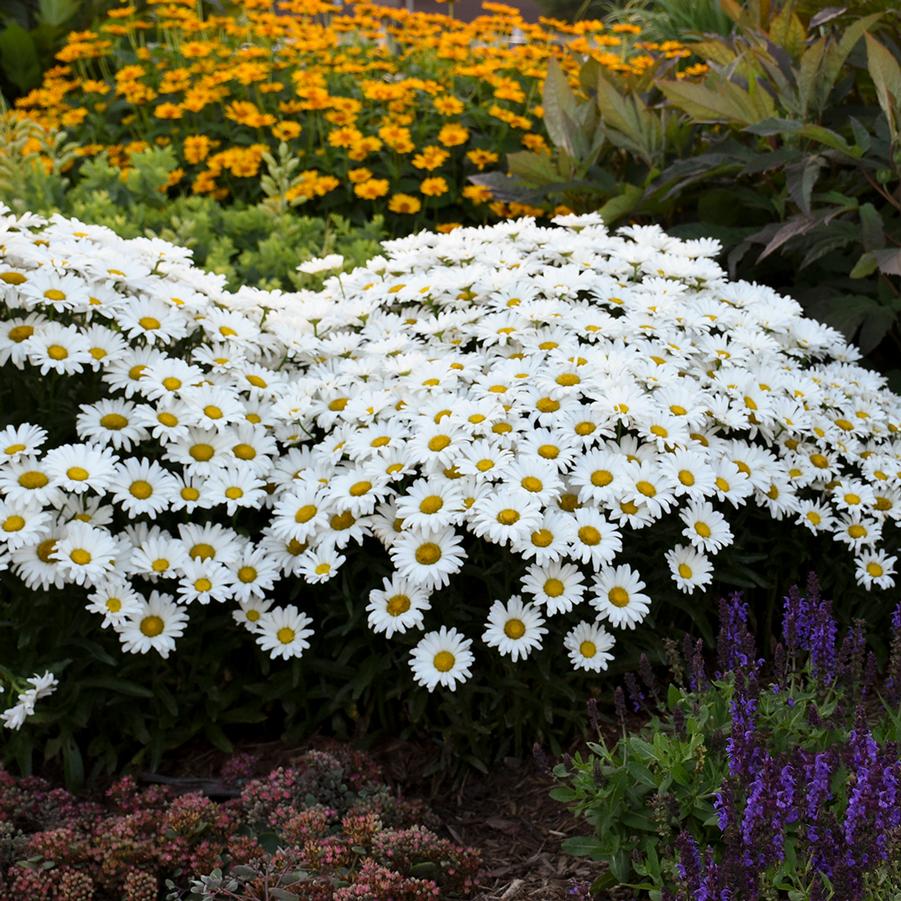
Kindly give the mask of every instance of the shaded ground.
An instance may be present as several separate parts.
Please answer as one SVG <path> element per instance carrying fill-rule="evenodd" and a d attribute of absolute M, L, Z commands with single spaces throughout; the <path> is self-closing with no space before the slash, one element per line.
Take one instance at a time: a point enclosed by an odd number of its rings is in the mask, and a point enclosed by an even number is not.
<path fill-rule="evenodd" d="M 563 806 L 549 797 L 554 779 L 532 762 L 510 761 L 486 775 L 472 771 L 455 787 L 419 784 L 415 774 L 424 768 L 423 748 L 399 744 L 377 750 L 374 755 L 383 766 L 389 779 L 407 794 L 425 797 L 439 816 L 448 834 L 459 843 L 478 848 L 482 854 L 484 867 L 480 890 L 475 897 L 487 901 L 524 901 L 531 898 L 552 901 L 566 898 L 571 879 L 591 881 L 602 873 L 599 865 L 562 854 L 561 844 L 566 837 L 584 832 L 584 827 Z"/>

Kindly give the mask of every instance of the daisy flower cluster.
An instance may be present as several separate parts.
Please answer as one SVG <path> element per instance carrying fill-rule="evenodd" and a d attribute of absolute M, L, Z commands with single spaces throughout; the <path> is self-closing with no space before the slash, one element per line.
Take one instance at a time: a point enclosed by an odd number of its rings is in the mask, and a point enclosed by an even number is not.
<path fill-rule="evenodd" d="M 524 220 L 442 234 L 423 233 L 384 244 L 384 255 L 312 292 L 226 291 L 221 278 L 194 268 L 188 251 L 154 239 L 121 240 L 110 231 L 63 218 L 13 217 L 0 217 L 0 367 L 12 384 L 19 369 L 36 368 L 52 386 L 80 379 L 86 390 L 65 431 L 50 441 L 47 422 L 15 422 L 0 432 L 0 562 L 33 591 L 73 585 L 128 652 L 170 654 L 189 622 L 209 605 L 230 604 L 235 618 L 273 658 L 300 657 L 315 625 L 301 607 L 273 602 L 279 580 L 328 583 L 365 538 L 381 542 L 394 571 L 368 596 L 368 624 L 387 638 L 437 622 L 412 651 L 411 666 L 419 684 L 452 688 L 472 675 L 474 639 L 518 661 L 550 641 L 562 646 L 574 667 L 597 672 L 611 661 L 616 632 L 640 624 L 653 605 L 644 578 L 628 561 L 630 547 L 648 546 L 648 533 L 676 534 L 657 561 L 676 591 L 692 593 L 710 584 L 717 554 L 736 540 L 729 514 L 749 504 L 844 546 L 865 587 L 893 584 L 901 478 L 901 402 L 835 330 L 803 317 L 798 303 L 762 286 L 728 280 L 715 260 L 716 241 L 678 241 L 655 227 L 627 227 L 610 234 L 598 217 L 560 216 L 550 228 Z M 503 548 L 523 562 L 517 594 L 486 602 L 483 634 L 466 637 L 431 608 L 478 542 Z"/>

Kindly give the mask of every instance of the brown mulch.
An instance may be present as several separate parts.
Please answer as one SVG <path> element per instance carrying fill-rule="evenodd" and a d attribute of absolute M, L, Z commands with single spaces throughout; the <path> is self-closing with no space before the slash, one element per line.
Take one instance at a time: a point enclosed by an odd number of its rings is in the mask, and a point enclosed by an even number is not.
<path fill-rule="evenodd" d="M 375 750 L 374 755 L 396 787 L 406 795 L 424 798 L 439 817 L 445 830 L 458 843 L 474 847 L 481 852 L 483 863 L 482 880 L 474 897 L 483 901 L 524 901 L 528 899 L 555 901 L 573 897 L 566 894 L 572 880 L 591 882 L 603 872 L 599 864 L 565 855 L 560 846 L 567 837 L 585 833 L 587 824 L 578 820 L 562 805 L 548 796 L 555 782 L 552 776 L 531 760 L 509 759 L 486 775 L 473 770 L 451 783 L 430 782 L 416 776 L 427 767 L 429 750 L 420 746 L 398 742 Z"/>

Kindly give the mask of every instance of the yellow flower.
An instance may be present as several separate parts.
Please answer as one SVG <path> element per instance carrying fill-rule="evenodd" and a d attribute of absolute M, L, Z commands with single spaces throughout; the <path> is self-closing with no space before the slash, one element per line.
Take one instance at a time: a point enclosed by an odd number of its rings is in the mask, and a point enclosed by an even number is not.
<path fill-rule="evenodd" d="M 281 141 L 287 141 L 297 137 L 302 133 L 302 128 L 299 123 L 292 121 L 282 121 L 273 126 L 271 130 L 274 137 Z"/>
<path fill-rule="evenodd" d="M 464 111 L 464 103 L 457 98 L 450 96 L 438 96 L 433 101 L 433 106 L 439 114 L 447 116 L 454 115 L 458 115 Z"/>
<path fill-rule="evenodd" d="M 481 185 L 468 185 L 463 189 L 462 193 L 465 198 L 477 205 L 482 204 L 490 200 L 492 196 L 490 189 Z"/>
<path fill-rule="evenodd" d="M 173 120 L 182 118 L 183 114 L 183 110 L 178 104 L 170 103 L 163 103 L 156 106 L 154 113 L 157 118 Z"/>
<path fill-rule="evenodd" d="M 388 207 L 391 212 L 401 214 L 416 214 L 421 208 L 421 203 L 419 199 L 411 195 L 398 193 L 389 198 Z"/>
<path fill-rule="evenodd" d="M 410 153 L 414 148 L 414 146 L 409 129 L 396 125 L 387 125 L 380 128 L 378 132 L 379 136 L 387 147 L 396 152 L 402 154 Z"/>
<path fill-rule="evenodd" d="M 276 120 L 273 115 L 261 112 L 254 103 L 247 101 L 234 101 L 225 108 L 225 117 L 240 124 L 255 128 L 273 125 Z"/>
<path fill-rule="evenodd" d="M 421 153 L 415 155 L 411 161 L 414 167 L 431 171 L 440 167 L 446 161 L 449 156 L 448 152 L 434 145 L 429 145 L 423 149 Z"/>
<path fill-rule="evenodd" d="M 466 156 L 481 172 L 487 165 L 498 162 L 499 158 L 499 154 L 493 151 L 482 149 L 475 149 L 467 152 Z"/>
<path fill-rule="evenodd" d="M 348 151 L 348 157 L 354 161 L 362 161 L 371 154 L 381 149 L 382 143 L 380 139 L 373 136 L 367 136 L 358 140 L 353 143 Z"/>
<path fill-rule="evenodd" d="M 550 153 L 550 149 L 547 145 L 543 136 L 539 134 L 527 134 L 522 136 L 522 144 L 528 149 L 536 153 Z"/>
<path fill-rule="evenodd" d="M 349 170 L 348 177 L 352 183 L 357 184 L 367 181 L 373 178 L 373 174 L 371 170 L 365 167 L 358 168 Z"/>
<path fill-rule="evenodd" d="M 354 193 L 363 199 L 373 200 L 381 197 L 387 194 L 389 189 L 389 182 L 385 179 L 370 179 L 354 186 Z"/>
<path fill-rule="evenodd" d="M 448 192 L 448 185 L 445 179 L 441 177 L 431 177 L 423 180 L 420 185 L 420 192 L 426 196 L 440 196 Z"/>
<path fill-rule="evenodd" d="M 438 139 L 440 143 L 447 147 L 453 147 L 466 143 L 469 137 L 469 130 L 463 126 L 457 123 L 449 123 L 441 128 L 439 132 Z"/>
<path fill-rule="evenodd" d="M 347 148 L 363 139 L 363 134 L 353 127 L 347 126 L 330 131 L 328 135 L 328 142 L 330 146 L 337 148 Z"/>
<path fill-rule="evenodd" d="M 73 127 L 79 125 L 87 116 L 87 110 L 82 107 L 69 110 L 62 116 L 62 122 L 64 126 Z"/>
<path fill-rule="evenodd" d="M 197 164 L 204 160 L 208 155 L 211 148 L 211 142 L 209 138 L 204 135 L 192 135 L 185 138 L 183 145 L 183 152 L 185 161 L 192 165 Z"/>

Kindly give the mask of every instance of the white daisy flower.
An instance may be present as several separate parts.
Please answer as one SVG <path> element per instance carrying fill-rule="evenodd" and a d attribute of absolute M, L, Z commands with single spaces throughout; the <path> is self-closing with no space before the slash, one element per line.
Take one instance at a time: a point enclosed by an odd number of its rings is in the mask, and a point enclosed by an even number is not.
<path fill-rule="evenodd" d="M 256 641 L 262 650 L 267 651 L 273 659 L 288 659 L 301 657 L 304 651 L 311 646 L 307 639 L 314 633 L 310 627 L 312 620 L 293 605 L 277 607 L 263 613 L 257 621 Z"/>
<path fill-rule="evenodd" d="M 594 567 L 610 563 L 622 548 L 621 531 L 598 511 L 586 508 L 580 508 L 573 515 L 575 523 L 575 533 L 570 544 L 570 554 L 574 559 Z"/>
<path fill-rule="evenodd" d="M 56 560 L 66 579 L 80 585 L 91 585 L 111 575 L 120 549 L 108 531 L 96 528 L 77 520 L 67 524 L 61 537 L 57 540 L 52 558 Z"/>
<path fill-rule="evenodd" d="M 856 578 L 858 583 L 870 590 L 873 586 L 883 589 L 893 588 L 895 582 L 895 565 L 897 560 L 897 556 L 889 556 L 885 551 L 867 550 L 856 558 Z"/>
<path fill-rule="evenodd" d="M 243 626 L 250 632 L 255 633 L 259 630 L 261 617 L 271 608 L 271 601 L 260 597 L 253 596 L 248 598 L 238 599 L 238 608 L 232 611 L 234 621 Z"/>
<path fill-rule="evenodd" d="M 308 584 L 316 584 L 328 581 L 336 576 L 341 566 L 346 561 L 346 557 L 338 553 L 335 547 L 328 542 L 306 551 L 298 563 L 297 572 Z"/>
<path fill-rule="evenodd" d="M 692 593 L 696 588 L 705 586 L 710 584 L 712 580 L 712 567 L 708 559 L 701 553 L 688 546 L 679 545 L 666 553 L 665 558 L 671 572 L 673 580 L 680 590 L 687 593 Z"/>
<path fill-rule="evenodd" d="M 112 447 L 117 450 L 128 452 L 137 444 L 146 439 L 148 432 L 138 421 L 134 404 L 127 401 L 117 400 L 101 400 L 96 403 L 82 406 L 76 420 L 76 429 L 79 436 L 83 441 L 98 442 Z"/>
<path fill-rule="evenodd" d="M 574 669 L 596 672 L 606 669 L 613 656 L 610 652 L 615 644 L 615 638 L 609 633 L 600 624 L 581 621 L 565 636 L 564 647 L 568 652 L 570 661 Z"/>
<path fill-rule="evenodd" d="M 195 602 L 204 605 L 214 602 L 223 602 L 233 597 L 233 575 L 226 566 L 211 559 L 192 558 L 186 561 L 181 568 L 181 576 L 177 589 L 179 602 L 186 605 Z"/>
<path fill-rule="evenodd" d="M 384 633 L 387 638 L 391 638 L 395 632 L 403 633 L 412 628 L 421 628 L 424 612 L 430 609 L 428 592 L 395 573 L 389 578 L 383 579 L 383 588 L 370 591 L 367 608 L 369 625 L 375 633 Z"/>
<path fill-rule="evenodd" d="M 240 603 L 253 598 L 261 598 L 273 587 L 279 576 L 279 571 L 276 563 L 263 547 L 247 542 L 244 546 L 240 556 L 228 565 L 233 577 L 233 593 Z"/>
<path fill-rule="evenodd" d="M 732 543 L 733 539 L 733 534 L 724 516 L 715 510 L 712 505 L 706 502 L 694 501 L 686 508 L 681 511 L 680 517 L 684 525 L 682 533 L 697 550 L 713 554 Z"/>
<path fill-rule="evenodd" d="M 443 625 L 440 630 L 427 633 L 419 642 L 411 653 L 410 661 L 415 681 L 432 692 L 439 685 L 452 691 L 456 689 L 458 683 L 463 683 L 472 677 L 471 668 L 474 658 L 470 650 L 472 641 L 463 637 L 455 628 L 448 629 Z"/>
<path fill-rule="evenodd" d="M 28 360 L 40 369 L 42 375 L 52 372 L 65 375 L 79 374 L 92 363 L 88 342 L 76 328 L 68 327 L 49 321 L 26 340 Z"/>
<path fill-rule="evenodd" d="M 497 600 L 492 604 L 483 636 L 484 642 L 490 647 L 495 647 L 504 656 L 509 655 L 514 662 L 528 657 L 532 650 L 542 646 L 542 637 L 548 633 L 539 609 L 534 604 L 524 604 L 519 596 L 514 595 L 505 603 Z"/>
<path fill-rule="evenodd" d="M 609 621 L 613 627 L 626 627 L 632 629 L 646 617 L 651 600 L 649 596 L 644 594 L 645 584 L 636 572 L 627 565 L 622 565 L 615 567 L 606 567 L 594 576 L 593 587 L 595 595 L 589 598 L 589 602 L 598 612 L 599 619 Z"/>
<path fill-rule="evenodd" d="M 6 501 L 17 506 L 47 506 L 56 505 L 61 501 L 62 491 L 57 481 L 52 475 L 45 461 L 29 456 L 20 456 L 0 468 L 0 490 L 5 496 Z"/>
<path fill-rule="evenodd" d="M 50 449 L 44 459 L 44 464 L 58 485 L 67 492 L 79 494 L 90 490 L 103 495 L 113 482 L 119 457 L 107 448 L 99 445 L 85 444 L 69 444 Z"/>
<path fill-rule="evenodd" d="M 240 556 L 242 545 L 241 539 L 234 531 L 215 523 L 200 524 L 188 523 L 178 525 L 179 536 L 190 558 L 196 560 L 213 560 L 227 567 L 233 564 Z"/>
<path fill-rule="evenodd" d="M 157 463 L 145 458 L 126 458 L 117 466 L 115 475 L 110 484 L 110 492 L 114 501 L 132 516 L 145 515 L 152 519 L 156 518 L 157 514 L 167 509 L 169 502 L 175 494 L 177 484 L 172 475 Z"/>
<path fill-rule="evenodd" d="M 418 480 L 409 487 L 404 495 L 399 495 L 396 499 L 396 513 L 403 521 L 405 527 L 413 529 L 436 528 L 454 525 L 460 522 L 463 517 L 464 509 L 462 490 L 454 481 L 433 477 Z"/>
<path fill-rule="evenodd" d="M 22 456 L 37 456 L 40 449 L 46 441 L 48 432 L 39 426 L 27 423 L 18 426 L 10 425 L 0 430 L 0 462 L 15 460 Z"/>
<path fill-rule="evenodd" d="M 16 505 L 0 500 L 0 541 L 10 550 L 39 542 L 49 533 L 52 523 L 52 517 L 39 506 L 35 505 Z"/>
<path fill-rule="evenodd" d="M 497 544 L 523 541 L 540 526 L 541 518 L 540 503 L 529 493 L 520 489 L 506 489 L 501 488 L 478 500 L 471 509 L 471 527 L 475 534 Z"/>
<path fill-rule="evenodd" d="M 522 590 L 534 597 L 537 603 L 547 608 L 548 614 L 567 613 L 583 600 L 585 588 L 585 579 L 580 569 L 571 563 L 557 562 L 550 562 L 544 565 L 534 564 L 527 569 L 522 581 Z"/>
<path fill-rule="evenodd" d="M 146 576 L 153 579 L 162 578 L 173 578 L 179 576 L 189 559 L 182 542 L 162 530 L 154 534 L 148 535 L 141 543 L 134 546 L 127 566 L 129 573 Z"/>
<path fill-rule="evenodd" d="M 184 632 L 188 617 L 184 610 L 174 602 L 173 598 L 169 595 L 153 591 L 147 600 L 119 626 L 114 625 L 118 632 L 123 649 L 126 653 L 145 654 L 154 649 L 165 660 L 174 649 L 176 641 Z"/>
<path fill-rule="evenodd" d="M 390 549 L 391 559 L 399 573 L 415 584 L 427 590 L 442 587 L 448 584 L 452 574 L 458 572 L 462 566 L 464 558 L 461 539 L 450 526 L 439 530 L 411 530 L 402 532 Z"/>
<path fill-rule="evenodd" d="M 209 479 L 206 488 L 209 497 L 214 504 L 225 504 L 227 515 L 235 515 L 240 508 L 260 508 L 266 495 L 264 481 L 257 477 L 252 470 L 234 466 L 227 466 L 217 470 Z"/>
<path fill-rule="evenodd" d="M 143 600 L 128 581 L 116 575 L 112 575 L 94 586 L 89 596 L 88 610 L 103 617 L 101 624 L 102 629 L 111 626 L 117 629 L 123 625 L 125 621 L 139 612 L 142 608 Z"/>

